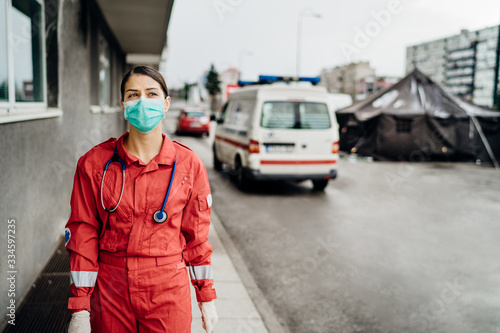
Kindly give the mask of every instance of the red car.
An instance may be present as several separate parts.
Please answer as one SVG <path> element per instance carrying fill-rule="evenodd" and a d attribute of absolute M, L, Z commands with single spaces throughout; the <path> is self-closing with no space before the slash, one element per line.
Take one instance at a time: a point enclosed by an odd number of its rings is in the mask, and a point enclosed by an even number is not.
<path fill-rule="evenodd" d="M 207 115 L 205 109 L 193 108 L 188 108 L 180 111 L 180 114 L 178 118 L 176 130 L 176 134 L 188 133 L 197 134 L 206 134 L 208 137 L 210 130 L 210 119 Z"/>

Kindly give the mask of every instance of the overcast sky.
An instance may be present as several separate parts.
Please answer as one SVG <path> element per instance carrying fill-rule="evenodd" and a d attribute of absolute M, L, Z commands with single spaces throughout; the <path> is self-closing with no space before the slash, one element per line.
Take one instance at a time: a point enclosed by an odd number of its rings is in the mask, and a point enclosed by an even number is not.
<path fill-rule="evenodd" d="M 318 76 L 321 69 L 345 64 L 352 60 L 368 60 L 378 75 L 401 76 L 405 74 L 406 46 L 458 34 L 461 29 L 475 30 L 500 24 L 500 0 L 356 0 L 352 1 L 318 0 L 175 0 L 168 32 L 167 83 L 172 87 L 180 86 L 185 82 L 195 82 L 213 63 L 219 72 L 231 67 L 241 67 L 243 79 L 256 80 L 259 74 L 296 75 L 298 15 L 303 11 L 302 21 L 301 76 Z M 312 17 L 311 13 L 320 14 L 321 18 Z"/>

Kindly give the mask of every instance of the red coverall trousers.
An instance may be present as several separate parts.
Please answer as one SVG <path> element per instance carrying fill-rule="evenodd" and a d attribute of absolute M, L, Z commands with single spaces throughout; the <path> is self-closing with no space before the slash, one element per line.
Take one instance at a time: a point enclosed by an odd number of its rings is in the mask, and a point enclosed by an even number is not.
<path fill-rule="evenodd" d="M 163 143 L 160 153 L 146 165 L 124 149 L 123 140 L 127 137 L 127 133 L 117 140 L 111 139 L 95 147 L 79 159 L 76 171 L 71 201 L 71 214 L 66 226 L 66 247 L 70 255 L 71 284 L 70 288 L 73 295 L 69 300 L 68 307 L 74 311 L 89 310 L 91 315 L 92 332 L 190 332 L 191 320 L 191 309 L 188 267 L 198 302 L 207 302 L 216 298 L 211 267 L 212 249 L 208 241 L 208 233 L 212 200 L 205 168 L 197 156 L 188 148 L 163 136 Z M 112 158 L 115 146 L 119 157 L 125 162 L 125 180 L 123 197 L 116 211 L 109 213 L 102 207 L 100 190 L 104 166 Z M 103 203 L 106 208 L 115 207 L 121 192 L 122 174 L 120 163 L 113 163 L 108 167 L 103 184 Z M 163 223 L 156 223 L 153 219 L 153 213 L 161 208 L 172 172 L 174 159 L 178 161 L 169 197 L 165 209 L 169 218 Z"/>

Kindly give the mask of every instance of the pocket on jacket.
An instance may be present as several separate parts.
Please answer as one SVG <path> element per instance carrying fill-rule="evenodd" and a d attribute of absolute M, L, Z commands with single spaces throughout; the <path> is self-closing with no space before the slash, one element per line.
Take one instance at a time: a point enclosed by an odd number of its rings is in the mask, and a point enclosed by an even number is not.
<path fill-rule="evenodd" d="M 103 235 L 99 240 L 99 249 L 104 251 L 111 252 L 115 252 L 117 251 L 116 247 L 118 238 L 118 234 L 116 230 L 116 218 L 114 215 L 110 216 Z"/>
<path fill-rule="evenodd" d="M 111 252 L 116 252 L 116 243 L 117 233 L 113 231 L 109 230 L 105 230 L 103 237 L 99 240 L 99 249 L 104 251 Z"/>
<path fill-rule="evenodd" d="M 204 192 L 197 195 L 198 205 L 199 211 L 203 211 L 208 209 L 211 208 L 212 204 L 212 196 L 210 192 L 208 191 L 209 192 Z"/>
<path fill-rule="evenodd" d="M 198 221 L 196 230 L 199 236 L 208 235 L 208 230 L 210 223 L 210 217 L 212 202 L 212 197 L 210 191 L 206 191 L 201 193 L 197 195 L 198 207 Z"/>

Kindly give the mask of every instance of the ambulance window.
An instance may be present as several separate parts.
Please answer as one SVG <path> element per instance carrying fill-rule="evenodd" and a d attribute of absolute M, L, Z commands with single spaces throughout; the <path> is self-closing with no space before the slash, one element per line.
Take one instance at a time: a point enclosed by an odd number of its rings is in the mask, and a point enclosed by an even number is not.
<path fill-rule="evenodd" d="M 331 127 L 330 118 L 328 110 L 327 105 L 323 103 L 311 103 L 300 103 L 299 109 L 301 128 L 304 129 L 327 129 Z"/>
<path fill-rule="evenodd" d="M 286 129 L 291 129 L 295 127 L 296 117 L 293 103 L 289 102 L 265 102 L 262 111 L 261 126 L 265 128 Z"/>
<path fill-rule="evenodd" d="M 227 107 L 225 111 L 224 120 L 224 124 L 229 125 L 234 124 L 234 118 L 235 110 L 238 102 L 232 101 L 230 102 L 229 102 Z"/>
<path fill-rule="evenodd" d="M 248 126 L 250 121 L 251 111 L 253 107 L 253 103 L 248 101 L 234 101 L 229 104 L 227 114 L 225 118 L 225 123 L 230 125 L 234 125 L 234 128 L 240 128 L 242 129 Z"/>
<path fill-rule="evenodd" d="M 287 101 L 288 102 L 279 101 L 274 102 L 268 102 L 264 103 L 262 110 L 261 126 L 264 128 L 283 129 L 326 129 L 331 128 L 331 123 L 327 105 L 324 103 Z"/>
<path fill-rule="evenodd" d="M 224 121 L 226 113 L 228 107 L 228 103 L 225 103 L 223 107 L 222 108 L 222 109 L 218 123 L 220 124 L 224 123 Z"/>

